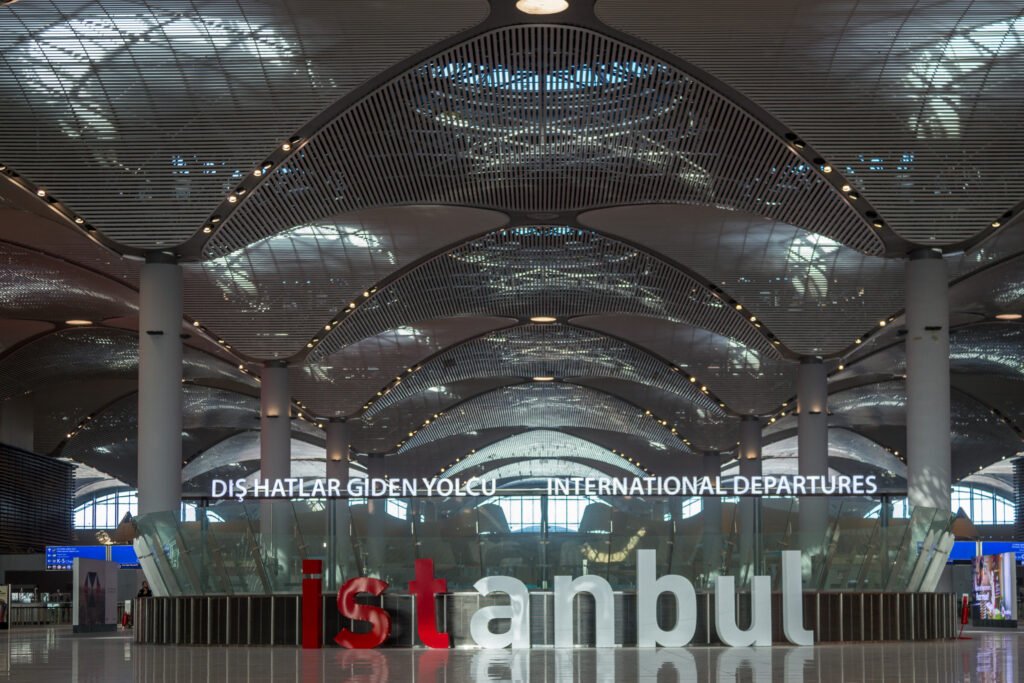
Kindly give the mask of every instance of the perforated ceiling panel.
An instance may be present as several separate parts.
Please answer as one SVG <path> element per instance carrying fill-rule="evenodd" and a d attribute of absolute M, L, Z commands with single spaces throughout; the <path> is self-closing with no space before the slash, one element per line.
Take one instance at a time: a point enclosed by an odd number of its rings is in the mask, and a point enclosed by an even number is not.
<path fill-rule="evenodd" d="M 291 366 L 289 373 L 292 394 L 317 415 L 326 417 L 347 416 L 360 413 L 367 402 L 377 398 L 377 393 L 424 359 L 466 339 L 515 322 L 505 318 L 477 317 L 461 317 L 441 320 L 425 321 L 412 326 L 390 330 L 348 346 L 320 362 Z M 421 391 L 452 382 L 420 384 Z M 411 396 L 411 392 L 404 392 L 403 397 Z M 388 403 L 395 403 L 396 396 Z M 414 375 L 420 379 L 419 371 Z"/>
<path fill-rule="evenodd" d="M 0 399 L 35 391 L 49 390 L 68 391 L 74 383 L 90 383 L 105 379 L 121 379 L 135 382 L 138 368 L 138 339 L 136 333 L 104 328 L 73 328 L 47 335 L 18 349 L 0 361 Z M 256 389 L 256 382 L 248 375 L 238 372 L 236 368 L 197 350 L 187 347 L 183 351 L 183 377 L 191 381 L 218 380 Z M 49 396 L 40 396 L 40 401 L 45 401 Z"/>
<path fill-rule="evenodd" d="M 779 222 L 740 212 L 723 211 L 714 208 L 665 205 L 614 207 L 588 212 L 579 217 L 581 224 L 654 250 L 713 282 L 765 323 L 788 347 L 799 354 L 816 355 L 835 353 L 847 347 L 904 305 L 904 261 L 864 255 L 831 239 Z"/>
<path fill-rule="evenodd" d="M 114 239 L 138 247 L 157 247 L 181 243 L 196 230 L 236 183 L 320 110 L 396 62 L 482 20 L 488 11 L 484 0 L 394 0 L 372 3 L 361 0 L 268 0 L 257 3 L 196 3 L 183 0 L 56 0 L 52 2 L 22 2 L 5 8 L 0 16 L 0 97 L 5 103 L 0 142 L 3 162 L 47 189 Z"/>
<path fill-rule="evenodd" d="M 595 11 L 603 22 L 658 46 L 710 72 L 762 106 L 808 142 L 859 189 L 898 233 L 911 240 L 929 244 L 945 244 L 967 239 L 987 227 L 1024 197 L 1024 180 L 1018 170 L 1024 144 L 1016 125 L 1024 116 L 1024 99 L 1012 95 L 1024 89 L 1024 15 L 1019 4 L 1000 0 L 950 0 L 942 2 L 813 0 L 726 0 L 716 3 L 651 0 L 598 0 Z"/>
<path fill-rule="evenodd" d="M 625 459 L 597 445 L 567 434 L 546 430 L 535 430 L 505 439 L 480 450 L 445 470 L 444 477 L 460 475 L 464 478 L 470 474 L 477 476 L 484 471 L 511 460 L 547 460 L 572 461 L 579 460 L 592 462 L 623 470 L 638 476 L 643 476 L 643 471 Z"/>
<path fill-rule="evenodd" d="M 737 412 L 756 415 L 770 413 L 795 393 L 796 367 L 794 363 L 775 358 L 746 347 L 738 341 L 687 325 L 680 325 L 667 320 L 634 315 L 601 315 L 576 318 L 572 323 L 622 338 L 644 348 L 648 349 L 673 362 L 700 382 Z"/>
<path fill-rule="evenodd" d="M 856 431 L 896 453 L 902 459 L 906 459 L 906 440 L 905 423 L 906 397 L 904 383 L 900 381 L 887 381 L 840 391 L 829 396 L 829 426 L 842 427 Z M 954 389 L 951 404 L 951 430 L 954 480 L 959 479 L 992 463 L 1015 455 L 1024 445 L 1020 437 L 1004 419 L 970 396 Z M 794 418 L 787 417 L 768 427 L 766 435 L 785 435 L 796 427 Z"/>
<path fill-rule="evenodd" d="M 883 473 L 891 473 L 905 479 L 907 468 L 905 463 L 894 456 L 891 452 L 864 436 L 853 431 L 839 428 L 830 428 L 828 432 L 828 452 L 831 463 L 834 459 L 852 460 L 866 465 Z M 793 436 L 764 446 L 761 456 L 766 460 L 776 458 L 797 458 L 797 437 Z M 840 466 L 832 464 L 835 468 Z"/>
<path fill-rule="evenodd" d="M 691 409 L 711 418 L 722 418 L 726 412 L 695 384 L 659 359 L 627 343 L 596 333 L 559 324 L 530 324 L 490 333 L 454 347 L 417 366 L 398 383 L 392 385 L 384 396 L 376 398 L 365 414 L 371 417 L 381 410 L 429 387 L 477 377 L 506 377 L 527 380 L 541 375 L 561 379 L 600 377 L 618 378 L 647 387 L 654 387 L 678 396 L 679 402 L 690 404 Z"/>
<path fill-rule="evenodd" d="M 360 211 L 294 229 L 234 253 L 199 264 L 185 264 L 185 312 L 242 352 L 258 358 L 286 358 L 304 350 L 308 340 L 320 332 L 344 302 L 360 298 L 362 293 L 400 269 L 444 247 L 502 226 L 507 220 L 503 213 L 459 207 L 408 206 Z"/>
<path fill-rule="evenodd" d="M 632 312 L 684 322 L 730 336 L 767 355 L 779 353 L 757 326 L 691 276 L 647 253 L 588 230 L 557 226 L 506 228 L 459 246 L 414 268 L 351 309 L 331 331 L 324 334 L 310 356 L 317 361 L 356 341 L 421 320 L 464 315 L 482 315 L 527 318 L 535 316 L 565 317 L 610 312 Z"/>
<path fill-rule="evenodd" d="M 136 293 L 122 284 L 64 261 L 0 241 L 0 317 L 5 317 L 62 322 L 72 319 L 100 320 L 133 314 L 136 309 Z"/>
<path fill-rule="evenodd" d="M 358 207 L 411 203 L 450 203 L 529 212 L 559 211 L 620 204 L 675 202 L 728 207 L 774 217 L 824 234 L 867 253 L 880 253 L 884 246 L 873 230 L 833 185 L 748 113 L 700 81 L 632 47 L 586 29 L 570 26 L 520 25 L 493 30 L 431 58 L 388 83 L 332 120 L 242 199 L 205 248 L 210 256 L 227 253 L 271 234 Z"/>
<path fill-rule="evenodd" d="M 137 395 L 131 394 L 115 402 L 93 417 L 65 443 L 59 455 L 84 463 L 133 485 L 136 480 L 137 452 Z M 258 424 L 258 399 L 216 389 L 186 385 L 183 389 L 184 398 L 183 415 L 183 463 L 213 444 L 238 431 L 250 428 Z"/>
<path fill-rule="evenodd" d="M 430 424 L 405 439 L 399 453 L 447 436 L 488 427 L 523 427 L 556 429 L 562 427 L 576 427 L 619 431 L 641 436 L 650 442 L 664 445 L 669 450 L 682 451 L 685 447 L 668 429 L 640 409 L 605 394 L 578 386 L 558 383 L 531 383 L 499 389 L 470 400 L 448 410 Z"/>
<path fill-rule="evenodd" d="M 377 413 L 374 417 L 360 420 L 356 423 L 359 427 L 353 432 L 353 447 L 361 453 L 385 453 L 393 451 L 396 443 L 408 438 L 408 432 L 454 405 L 510 384 L 509 378 L 484 378 L 469 380 L 431 387 Z"/>

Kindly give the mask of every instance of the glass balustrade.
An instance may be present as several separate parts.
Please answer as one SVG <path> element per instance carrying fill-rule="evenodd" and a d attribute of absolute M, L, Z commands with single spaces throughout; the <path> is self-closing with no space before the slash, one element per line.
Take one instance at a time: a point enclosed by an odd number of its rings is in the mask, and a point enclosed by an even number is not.
<path fill-rule="evenodd" d="M 470 590 L 477 579 L 495 574 L 515 577 L 534 590 L 552 589 L 554 575 L 599 575 L 617 590 L 635 589 L 637 550 L 656 549 L 659 574 L 673 573 L 687 577 L 699 592 L 710 590 L 717 575 L 735 576 L 740 587 L 748 586 L 752 575 L 768 575 L 779 590 L 782 552 L 808 543 L 798 531 L 799 498 L 706 498 L 697 506 L 692 498 L 602 499 L 575 501 L 523 500 L 499 497 L 487 499 L 403 499 L 399 502 L 380 499 L 223 500 L 197 507 L 195 521 L 181 521 L 167 512 L 136 517 L 139 536 L 136 545 L 144 566 L 168 595 L 297 594 L 301 591 L 303 558 L 324 561 L 324 588 L 329 591 L 354 576 L 377 576 L 402 591 L 413 577 L 415 559 L 432 558 L 437 576 L 447 579 L 449 591 Z M 934 553 L 952 523 L 948 513 L 916 507 L 909 517 L 886 514 L 903 500 L 831 497 L 825 533 L 805 550 L 804 589 L 823 591 L 917 591 L 923 585 L 928 567 L 946 560 Z"/>

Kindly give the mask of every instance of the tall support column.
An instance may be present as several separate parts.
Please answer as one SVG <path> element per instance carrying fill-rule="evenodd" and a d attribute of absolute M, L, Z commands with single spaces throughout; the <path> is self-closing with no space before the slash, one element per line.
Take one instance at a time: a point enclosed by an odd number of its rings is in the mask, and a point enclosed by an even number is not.
<path fill-rule="evenodd" d="M 919 506 L 951 511 L 950 491 L 952 486 L 951 461 L 949 332 L 948 274 L 945 263 L 940 254 L 929 248 L 911 252 L 906 268 L 906 339 L 907 443 L 908 495 L 911 506 Z"/>
<path fill-rule="evenodd" d="M 290 477 L 291 461 L 290 447 L 291 437 L 290 395 L 287 364 L 282 361 L 267 361 L 261 369 L 260 410 L 260 477 L 267 480 L 286 479 Z M 261 531 L 264 537 L 264 551 L 276 557 L 276 564 L 279 569 L 292 560 L 288 556 L 292 534 L 292 511 L 289 501 L 264 501 L 261 507 Z"/>
<path fill-rule="evenodd" d="M 137 468 L 139 512 L 143 514 L 158 512 L 176 512 L 180 509 L 181 492 L 183 405 L 182 381 L 183 355 L 181 332 L 183 313 L 181 268 L 170 255 L 156 254 L 147 259 L 140 272 L 139 315 L 138 424 L 138 445 Z"/>
<path fill-rule="evenodd" d="M 349 511 L 347 487 L 349 482 L 350 454 L 350 424 L 342 419 L 332 419 L 326 426 L 326 477 L 330 480 L 338 480 L 341 497 L 329 499 L 327 504 L 328 520 L 328 558 L 327 589 L 333 592 L 348 578 L 357 575 L 354 551 L 351 540 L 351 521 Z"/>
<path fill-rule="evenodd" d="M 1015 504 L 1015 515 L 1014 538 L 1017 541 L 1024 541 L 1024 457 L 1017 457 L 1013 461 L 1014 500 Z"/>
<path fill-rule="evenodd" d="M 703 501 L 703 536 L 702 540 L 705 571 L 709 588 L 713 585 L 713 579 L 721 573 L 722 563 L 722 526 L 723 520 L 721 499 L 716 496 L 704 496 Z M 704 475 L 714 480 L 721 476 L 721 455 L 715 451 L 707 451 L 703 457 L 703 465 Z"/>
<path fill-rule="evenodd" d="M 383 497 L 368 497 L 367 516 L 367 537 L 361 540 L 365 549 L 366 557 L 364 570 L 366 576 L 381 578 L 385 576 L 384 568 L 387 561 L 387 540 L 382 533 L 383 528 L 388 524 L 386 509 L 387 499 Z M 385 456 L 378 454 L 367 457 L 366 466 L 368 479 L 373 480 L 385 479 Z"/>
<path fill-rule="evenodd" d="M 761 535 L 760 514 L 761 510 L 760 499 L 753 496 L 746 496 L 740 498 L 740 535 L 739 539 L 740 561 L 742 569 L 741 576 L 741 585 L 749 582 L 750 577 L 758 574 L 761 570 Z M 739 474 L 743 477 L 758 477 L 762 475 L 762 425 L 760 419 L 754 416 L 744 416 L 740 424 L 738 453 L 739 459 Z"/>
<path fill-rule="evenodd" d="M 828 451 L 827 408 L 828 392 L 826 368 L 820 357 L 803 357 L 800 363 L 798 377 L 798 473 L 806 477 L 828 477 Z M 804 579 L 815 576 L 822 563 L 825 538 L 828 526 L 828 499 L 822 496 L 801 498 L 799 505 L 799 529 L 800 547 L 803 552 Z"/>
<path fill-rule="evenodd" d="M 32 395 L 13 397 L 0 402 L 0 443 L 33 452 L 34 448 L 34 409 Z"/>

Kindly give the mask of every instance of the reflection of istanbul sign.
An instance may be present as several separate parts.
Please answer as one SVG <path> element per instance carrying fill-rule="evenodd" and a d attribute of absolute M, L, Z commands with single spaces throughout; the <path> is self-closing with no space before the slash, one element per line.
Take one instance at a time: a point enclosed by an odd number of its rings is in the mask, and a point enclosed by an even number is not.
<path fill-rule="evenodd" d="M 879 490 L 875 475 L 800 476 L 764 476 L 735 476 L 725 483 L 718 477 L 580 477 L 543 479 L 548 495 L 627 496 L 731 496 L 873 495 Z M 266 479 L 253 481 L 216 479 L 212 481 L 211 494 L 213 498 L 282 498 L 449 497 L 494 496 L 497 491 L 496 481 L 471 477 L 465 480 L 458 478 L 353 478 L 344 483 L 338 479 L 321 479 L 310 481 L 298 478 Z"/>
<path fill-rule="evenodd" d="M 657 576 L 655 550 L 641 550 L 637 552 L 636 601 L 637 646 L 642 647 L 681 647 L 690 643 L 696 632 L 697 598 L 691 581 L 680 575 Z M 530 595 L 525 584 L 512 576 L 488 576 L 473 584 L 480 595 L 505 594 L 509 604 L 481 607 L 470 619 L 470 633 L 477 646 L 489 649 L 532 647 Z M 616 602 L 610 584 L 600 576 L 586 575 L 576 578 L 555 575 L 553 597 L 554 647 L 573 647 L 575 642 L 573 604 L 577 594 L 588 593 L 593 597 L 595 643 L 596 647 L 615 647 Z M 746 630 L 738 627 L 734 576 L 720 576 L 715 579 L 714 627 L 722 643 L 736 647 L 772 645 L 772 610 L 771 579 L 765 575 L 752 577 L 750 625 Z M 343 627 L 334 637 L 335 643 L 348 648 L 376 648 L 385 642 L 391 631 L 391 616 L 384 608 L 355 602 L 358 594 L 382 595 L 389 584 L 376 578 L 360 577 L 348 580 L 338 591 L 337 604 L 341 616 L 369 624 L 369 631 L 358 633 Z M 447 591 L 446 581 L 435 577 L 432 559 L 415 560 L 415 579 L 407 586 L 415 601 L 416 629 L 420 641 L 429 648 L 450 648 L 450 635 L 437 629 L 436 596 Z M 782 551 L 782 628 L 786 640 L 796 645 L 813 645 L 815 635 L 803 626 L 800 551 Z M 322 587 L 319 579 L 303 580 L 303 647 L 319 647 L 322 624 L 319 606 Z M 659 600 L 665 593 L 676 600 L 676 623 L 663 626 L 656 613 Z M 321 562 L 306 560 L 302 571 L 312 574 L 321 572 Z M 502 632 L 492 632 L 491 623 L 497 620 L 508 620 L 509 627 Z"/>

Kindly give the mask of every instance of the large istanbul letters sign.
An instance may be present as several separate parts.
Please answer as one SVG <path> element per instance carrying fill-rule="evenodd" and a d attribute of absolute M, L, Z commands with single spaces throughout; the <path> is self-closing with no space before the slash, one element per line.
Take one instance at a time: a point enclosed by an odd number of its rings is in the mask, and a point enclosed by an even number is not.
<path fill-rule="evenodd" d="M 677 575 L 657 576 L 655 550 L 639 550 L 637 561 L 637 646 L 642 647 L 681 647 L 690 643 L 696 632 L 697 599 L 694 587 L 688 579 Z M 506 594 L 510 604 L 482 607 L 470 618 L 471 637 L 480 648 L 531 648 L 530 595 L 524 583 L 509 576 L 492 576 L 478 580 L 473 586 L 481 595 Z M 719 638 L 724 644 L 736 647 L 772 645 L 772 610 L 770 577 L 754 576 L 751 588 L 751 625 L 744 630 L 736 624 L 736 597 L 734 576 L 720 576 L 715 579 L 714 623 Z M 590 593 L 595 603 L 596 647 L 614 647 L 615 608 L 612 587 L 600 576 L 588 575 L 579 577 L 559 576 L 554 577 L 554 647 L 565 648 L 574 646 L 573 603 L 577 593 Z M 333 639 L 345 648 L 375 648 L 384 643 L 391 631 L 391 616 L 382 608 L 355 602 L 358 594 L 382 595 L 389 585 L 378 579 L 363 577 L 348 580 L 339 590 L 337 604 L 339 612 L 346 618 L 369 623 L 369 630 L 359 634 L 343 627 Z M 429 648 L 450 648 L 450 635 L 437 629 L 436 596 L 447 591 L 446 580 L 435 578 L 432 559 L 420 559 L 415 562 L 415 578 L 407 585 L 415 601 L 416 627 L 421 642 Z M 782 622 L 784 637 L 794 645 L 813 645 L 815 635 L 803 625 L 800 551 L 782 552 Z M 304 626 L 303 647 L 320 647 L 319 601 L 322 587 L 317 579 L 303 582 L 303 614 L 317 616 Z M 675 598 L 677 621 L 668 629 L 658 621 L 656 606 L 663 593 Z M 491 621 L 508 620 L 511 627 L 499 634 L 491 630 Z"/>

